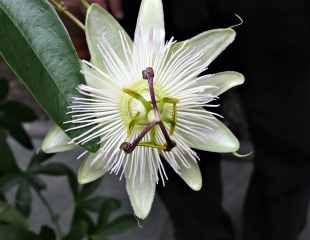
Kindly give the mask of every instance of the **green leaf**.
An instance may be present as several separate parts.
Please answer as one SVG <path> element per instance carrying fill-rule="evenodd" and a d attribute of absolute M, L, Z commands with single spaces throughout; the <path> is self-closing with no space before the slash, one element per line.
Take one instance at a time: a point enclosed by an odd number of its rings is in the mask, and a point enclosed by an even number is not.
<path fill-rule="evenodd" d="M 118 200 L 114 199 L 111 199 L 107 200 L 102 204 L 101 209 L 99 213 L 97 225 L 98 230 L 99 229 L 108 224 L 109 219 L 114 211 L 118 210 L 121 206 L 120 202 Z"/>
<path fill-rule="evenodd" d="M 20 122 L 14 117 L 6 115 L 0 115 L 0 128 L 2 128 L 8 131 L 11 136 L 23 146 L 26 148 L 31 149 L 33 149 L 33 145 L 31 140 L 29 136 Z"/>
<path fill-rule="evenodd" d="M 0 132 L 0 176 L 4 173 L 6 174 L 11 173 L 9 174 L 20 172 L 19 168 L 18 167 L 14 156 L 9 145 L 8 145 L 6 141 L 6 137 L 4 133 L 2 132 Z"/>
<path fill-rule="evenodd" d="M 37 167 L 32 169 L 32 173 L 36 174 L 40 174 L 54 176 L 66 176 L 68 172 L 69 171 L 71 170 L 68 166 L 61 163 L 48 163 L 48 164 L 37 166 Z"/>
<path fill-rule="evenodd" d="M 41 191 L 46 189 L 47 188 L 47 184 L 40 178 L 37 176 L 28 176 L 28 179 L 27 179 L 32 187 L 37 191 Z"/>
<path fill-rule="evenodd" d="M 108 199 L 105 197 L 100 196 L 97 196 L 84 200 L 80 202 L 78 202 L 78 208 L 83 209 L 84 209 L 91 212 L 98 213 L 100 210 L 102 206 L 102 204 Z"/>
<path fill-rule="evenodd" d="M 66 176 L 69 182 L 70 187 L 75 198 L 76 195 L 77 197 L 78 189 L 78 185 L 77 178 L 73 170 L 66 165 L 61 163 L 59 163 L 53 162 L 55 163 L 44 164 L 46 165 L 41 165 L 31 169 L 31 173 L 34 174 L 40 174 L 54 176 Z"/>
<path fill-rule="evenodd" d="M 48 226 L 42 226 L 39 234 L 39 240 L 54 240 L 56 239 L 56 235 L 53 229 Z"/>
<path fill-rule="evenodd" d="M 6 201 L 6 196 L 2 193 L 0 191 L 0 201 L 6 202 L 7 200 Z"/>
<path fill-rule="evenodd" d="M 70 231 L 68 234 L 65 238 L 65 240 L 80 240 L 84 239 L 88 232 L 90 227 L 92 228 L 94 224 L 93 223 L 91 217 L 86 213 L 82 211 L 78 210 L 76 210 L 73 217 L 73 220 Z"/>
<path fill-rule="evenodd" d="M 10 189 L 16 185 L 17 185 L 24 180 L 21 174 L 5 174 L 7 175 L 2 175 L 0 178 L 0 192 L 4 193 L 5 192 Z"/>
<path fill-rule="evenodd" d="M 97 180 L 88 184 L 83 185 L 83 187 L 80 193 L 79 194 L 79 198 L 81 199 L 85 199 L 95 192 L 98 188 L 101 185 L 102 181 L 103 178 L 101 178 Z"/>
<path fill-rule="evenodd" d="M 55 11 L 47 1 L 37 0 L 0 0 L 0 20 L 1 24 L 0 33 L 0 54 L 19 78 L 56 123 L 64 129 L 70 128 L 70 124 L 63 125 L 63 122 L 69 120 L 70 116 L 66 114 L 72 97 L 78 95 L 76 87 L 85 81 L 80 71 L 81 66 L 76 52 L 65 28 Z M 96 141 L 83 146 L 89 150 L 95 152 L 99 147 Z M 80 134 L 80 131 L 72 131 L 67 134 L 72 138 Z"/>
<path fill-rule="evenodd" d="M 29 228 L 28 227 L 27 221 L 24 216 L 13 207 L 8 204 L 4 202 L 0 202 L 0 222 L 12 225 L 25 229 Z"/>
<path fill-rule="evenodd" d="M 108 240 L 109 238 L 103 234 L 102 235 L 98 234 L 99 235 L 94 235 L 90 237 L 90 240 Z"/>
<path fill-rule="evenodd" d="M 19 186 L 15 197 L 15 201 L 16 207 L 25 217 L 29 217 L 30 213 L 31 213 L 32 195 L 30 186 L 28 182 L 27 181 L 23 181 Z"/>
<path fill-rule="evenodd" d="M 33 110 L 29 107 L 28 106 L 18 102 L 14 101 L 8 101 L 0 105 L 0 112 L 2 112 L 6 115 L 16 119 L 21 122 L 29 122 L 34 121 L 38 118 L 37 117 Z"/>
<path fill-rule="evenodd" d="M 105 237 L 110 236 L 115 234 L 119 234 L 124 233 L 133 228 L 137 226 L 137 220 L 131 215 L 124 215 L 117 218 L 107 225 L 102 229 L 101 229 L 100 233 L 97 233 L 94 235 L 92 237 L 93 240 L 99 240 Z"/>
<path fill-rule="evenodd" d="M 7 97 L 9 89 L 9 85 L 7 80 L 2 78 L 1 80 L 0 78 L 0 100 L 4 100 Z"/>
<path fill-rule="evenodd" d="M 84 239 L 84 238 L 87 234 L 87 223 L 84 221 L 80 221 L 79 223 L 75 225 L 69 233 L 64 239 L 67 240 L 80 240 Z"/>
<path fill-rule="evenodd" d="M 5 240 L 41 240 L 36 238 L 38 237 L 33 233 L 24 229 L 17 227 L 9 225 L 6 225 L 0 224 L 0 236 L 4 236 L 6 237 L 2 239 Z"/>
<path fill-rule="evenodd" d="M 34 154 L 31 159 L 29 166 L 28 165 L 28 170 L 29 170 L 36 167 L 42 163 L 43 163 L 51 159 L 54 155 L 55 154 L 47 154 L 40 150 L 39 152 Z"/>
<path fill-rule="evenodd" d="M 77 178 L 74 172 L 72 170 L 67 173 L 67 177 L 70 187 L 71 190 L 74 198 L 76 198 L 76 197 L 78 193 L 79 185 L 77 181 Z"/>

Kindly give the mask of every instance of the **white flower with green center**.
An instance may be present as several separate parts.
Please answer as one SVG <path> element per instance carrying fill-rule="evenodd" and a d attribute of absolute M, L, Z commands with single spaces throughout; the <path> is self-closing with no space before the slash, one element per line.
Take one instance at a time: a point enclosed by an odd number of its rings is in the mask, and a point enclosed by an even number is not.
<path fill-rule="evenodd" d="M 107 172 L 118 174 L 126 177 L 126 186 L 135 214 L 143 220 L 148 214 L 154 198 L 156 185 L 160 180 L 164 183 L 167 178 L 162 162 L 163 158 L 193 190 L 200 190 L 202 183 L 202 177 L 197 162 L 199 158 L 192 148 L 207 151 L 224 153 L 235 152 L 239 149 L 239 142 L 229 129 L 215 117 L 216 114 L 203 109 L 216 106 L 210 103 L 227 90 L 244 82 L 244 77 L 239 73 L 230 71 L 201 76 L 208 66 L 235 38 L 235 31 L 230 28 L 209 30 L 186 41 L 177 43 L 172 39 L 165 43 L 164 14 L 161 0 L 143 0 L 141 6 L 133 43 L 127 34 L 112 16 L 100 6 L 94 4 L 88 10 L 86 22 L 86 34 L 92 62 L 83 61 L 82 70 L 88 84 L 79 86 L 80 96 L 75 98 L 71 107 L 72 121 L 76 126 L 66 131 L 85 129 L 82 135 L 70 140 L 59 128 L 52 129 L 43 143 L 43 149 L 47 152 L 63 151 L 71 148 L 76 144 L 84 144 L 96 138 L 100 139 L 100 149 L 95 153 L 89 153 L 87 158 L 83 161 L 79 170 L 79 183 L 86 183 L 96 180 Z"/>

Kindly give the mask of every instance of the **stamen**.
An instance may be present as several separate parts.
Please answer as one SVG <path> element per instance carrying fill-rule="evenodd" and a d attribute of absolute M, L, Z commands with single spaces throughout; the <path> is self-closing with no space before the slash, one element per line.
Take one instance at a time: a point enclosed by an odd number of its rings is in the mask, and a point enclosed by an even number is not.
<path fill-rule="evenodd" d="M 143 71 L 142 72 L 143 79 L 148 80 L 149 89 L 150 93 L 151 101 L 152 103 L 155 116 L 155 117 L 158 121 L 160 120 L 160 116 L 157 105 L 155 94 L 153 81 L 154 77 L 154 72 L 152 68 L 150 66 Z"/>

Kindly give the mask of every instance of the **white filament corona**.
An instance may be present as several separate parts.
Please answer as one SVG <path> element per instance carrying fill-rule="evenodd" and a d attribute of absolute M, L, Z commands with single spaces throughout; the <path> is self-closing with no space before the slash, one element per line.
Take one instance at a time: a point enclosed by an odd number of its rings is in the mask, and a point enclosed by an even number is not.
<path fill-rule="evenodd" d="M 169 164 L 178 173 L 181 164 L 189 168 L 191 161 L 195 162 L 200 159 L 195 152 L 191 150 L 186 139 L 182 137 L 182 133 L 197 136 L 201 135 L 200 128 L 205 128 L 211 131 L 216 123 L 212 112 L 202 111 L 201 107 L 214 106 L 207 104 L 217 96 L 203 94 L 203 88 L 196 85 L 199 75 L 207 69 L 207 64 L 201 59 L 202 53 L 193 49 L 188 49 L 185 42 L 177 51 L 173 52 L 171 48 L 176 42 L 171 38 L 168 42 L 146 39 L 143 35 L 135 41 L 132 50 L 123 31 L 118 31 L 122 44 L 122 49 L 125 54 L 125 59 L 121 59 L 114 50 L 113 46 L 108 45 L 104 35 L 102 35 L 102 44 L 98 44 L 102 57 L 102 61 L 108 71 L 104 72 L 89 62 L 83 61 L 84 67 L 82 71 L 86 78 L 94 78 L 104 83 L 106 88 L 96 88 L 84 85 L 79 86 L 79 91 L 82 97 L 75 97 L 68 113 L 73 115 L 70 122 L 77 125 L 67 131 L 88 128 L 82 134 L 71 140 L 77 144 L 85 144 L 100 137 L 100 149 L 92 163 L 98 165 L 106 171 L 117 174 L 121 171 L 122 175 L 127 169 L 129 177 L 134 178 L 139 177 L 142 182 L 144 178 L 144 168 L 147 167 L 150 173 L 148 177 L 157 182 L 160 178 L 163 183 L 168 179 L 160 156 L 164 157 Z M 126 93 L 121 90 L 125 88 L 130 89 L 133 85 L 147 83 L 142 78 L 142 71 L 148 67 L 153 67 L 155 75 L 154 83 L 162 96 L 178 99 L 176 107 L 176 131 L 170 136 L 178 145 L 170 152 L 150 147 L 139 146 L 130 154 L 125 154 L 120 148 L 121 143 L 135 138 L 141 129 L 137 129 L 132 135 L 128 136 L 128 127 L 120 115 L 127 109 L 122 109 L 121 102 Z M 197 123 L 195 127 L 189 128 L 188 122 L 196 119 L 206 119 L 210 123 L 207 127 Z M 156 127 L 156 142 L 163 145 L 165 140 L 158 127 Z M 150 142 L 150 132 L 144 137 L 143 142 Z M 161 35 L 154 29 L 152 36 Z M 217 87 L 208 85 L 204 87 L 212 89 Z M 138 112 L 141 106 L 135 106 L 138 108 L 131 111 Z M 170 106 L 166 106 L 166 111 L 171 111 Z M 148 100 L 148 94 L 142 92 Z"/>

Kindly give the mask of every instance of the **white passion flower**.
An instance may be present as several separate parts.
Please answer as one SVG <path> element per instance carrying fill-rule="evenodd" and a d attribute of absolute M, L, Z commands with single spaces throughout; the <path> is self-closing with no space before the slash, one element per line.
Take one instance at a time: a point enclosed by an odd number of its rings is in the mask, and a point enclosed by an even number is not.
<path fill-rule="evenodd" d="M 156 185 L 160 180 L 164 183 L 167 178 L 162 160 L 165 160 L 193 190 L 201 190 L 202 178 L 197 162 L 200 158 L 191 148 L 220 153 L 236 152 L 239 148 L 239 142 L 229 129 L 215 117 L 215 113 L 203 109 L 214 106 L 211 102 L 227 90 L 244 82 L 243 74 L 230 71 L 201 76 L 207 69 L 208 65 L 235 39 L 235 31 L 230 28 L 209 30 L 183 42 L 177 42 L 171 39 L 165 43 L 165 33 L 162 0 L 142 0 L 133 42 L 112 15 L 95 3 L 88 9 L 86 21 L 86 34 L 92 62 L 82 61 L 82 68 L 87 84 L 79 86 L 80 96 L 75 97 L 69 113 L 73 116 L 71 122 L 77 126 L 66 130 L 85 129 L 83 133 L 71 140 L 58 128 L 54 128 L 48 135 L 43 145 L 43 149 L 46 153 L 71 149 L 73 144 L 84 144 L 96 138 L 100 139 L 100 149 L 95 153 L 89 153 L 87 158 L 83 160 L 79 170 L 79 182 L 83 184 L 96 180 L 107 172 L 118 174 L 125 177 L 127 191 L 136 216 L 143 219 L 148 215 L 154 198 Z"/>

